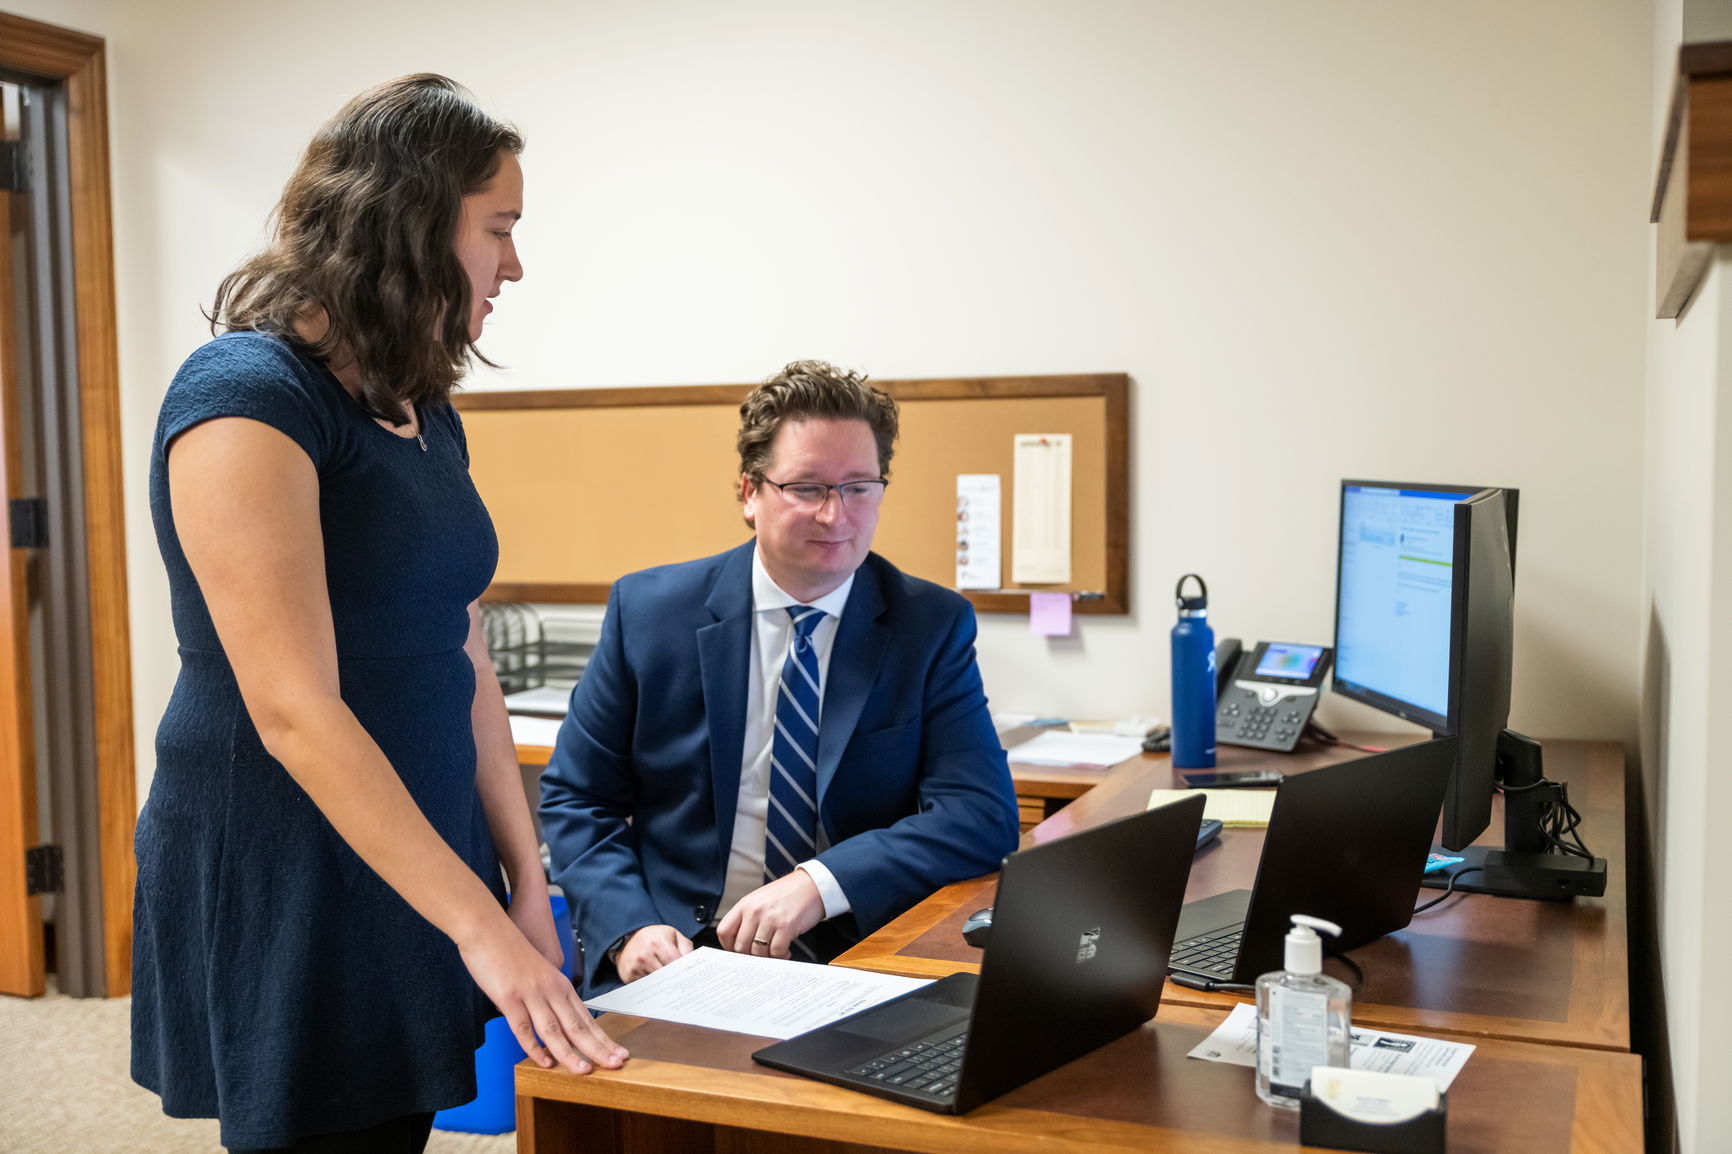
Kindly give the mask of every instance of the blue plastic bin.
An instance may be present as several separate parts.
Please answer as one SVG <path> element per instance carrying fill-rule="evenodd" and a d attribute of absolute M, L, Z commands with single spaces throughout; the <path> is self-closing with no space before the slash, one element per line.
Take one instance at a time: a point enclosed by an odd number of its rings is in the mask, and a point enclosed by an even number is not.
<path fill-rule="evenodd" d="M 437 1112 L 433 1125 L 441 1130 L 488 1134 L 504 1133 L 515 1129 L 514 1068 L 526 1055 L 503 1017 L 499 1016 L 486 1022 L 484 1044 L 475 1051 L 477 1095 L 470 1103 Z M 561 969 L 570 978 L 572 971 L 572 927 L 566 898 L 554 894 L 551 898 L 554 923 L 564 954 Z"/>

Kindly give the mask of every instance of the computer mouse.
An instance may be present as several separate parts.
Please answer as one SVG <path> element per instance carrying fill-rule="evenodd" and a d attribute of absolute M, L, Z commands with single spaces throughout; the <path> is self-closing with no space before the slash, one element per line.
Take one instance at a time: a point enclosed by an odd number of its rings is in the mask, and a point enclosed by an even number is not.
<path fill-rule="evenodd" d="M 1142 744 L 1143 751 L 1151 753 L 1159 753 L 1170 752 L 1171 746 L 1171 731 L 1169 726 L 1162 725 L 1157 727 L 1146 736 Z"/>
<path fill-rule="evenodd" d="M 992 925 L 993 909 L 989 907 L 974 912 L 966 920 L 962 931 L 965 940 L 969 945 L 981 948 L 985 947 Z"/>

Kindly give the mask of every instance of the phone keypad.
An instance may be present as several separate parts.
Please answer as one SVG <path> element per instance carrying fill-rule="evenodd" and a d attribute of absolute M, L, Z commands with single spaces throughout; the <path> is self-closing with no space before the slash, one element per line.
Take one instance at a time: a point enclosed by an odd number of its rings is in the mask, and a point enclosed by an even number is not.
<path fill-rule="evenodd" d="M 1309 718 L 1310 708 L 1289 701 L 1273 706 L 1264 706 L 1258 702 L 1255 695 L 1234 687 L 1222 698 L 1217 711 L 1217 740 L 1224 743 L 1289 752 L 1294 748 Z"/>

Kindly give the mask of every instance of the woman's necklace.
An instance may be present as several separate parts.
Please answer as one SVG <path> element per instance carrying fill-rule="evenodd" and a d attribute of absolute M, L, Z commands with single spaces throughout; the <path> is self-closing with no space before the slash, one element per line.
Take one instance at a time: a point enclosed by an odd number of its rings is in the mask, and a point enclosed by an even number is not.
<path fill-rule="evenodd" d="M 404 410 L 415 423 L 414 438 L 418 443 L 422 452 L 428 452 L 428 446 L 424 436 L 424 414 L 418 409 L 405 403 Z"/>

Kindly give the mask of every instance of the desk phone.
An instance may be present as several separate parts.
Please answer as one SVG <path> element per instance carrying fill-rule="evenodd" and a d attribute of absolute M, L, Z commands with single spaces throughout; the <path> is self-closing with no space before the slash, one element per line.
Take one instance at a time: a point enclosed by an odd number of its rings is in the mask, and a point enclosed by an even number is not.
<path fill-rule="evenodd" d="M 1332 651 L 1329 647 L 1279 642 L 1260 642 L 1247 654 L 1240 657 L 1230 674 L 1224 677 L 1217 697 L 1216 726 L 1218 742 L 1282 752 L 1293 751 L 1319 700 L 1320 687 L 1331 663 Z"/>

